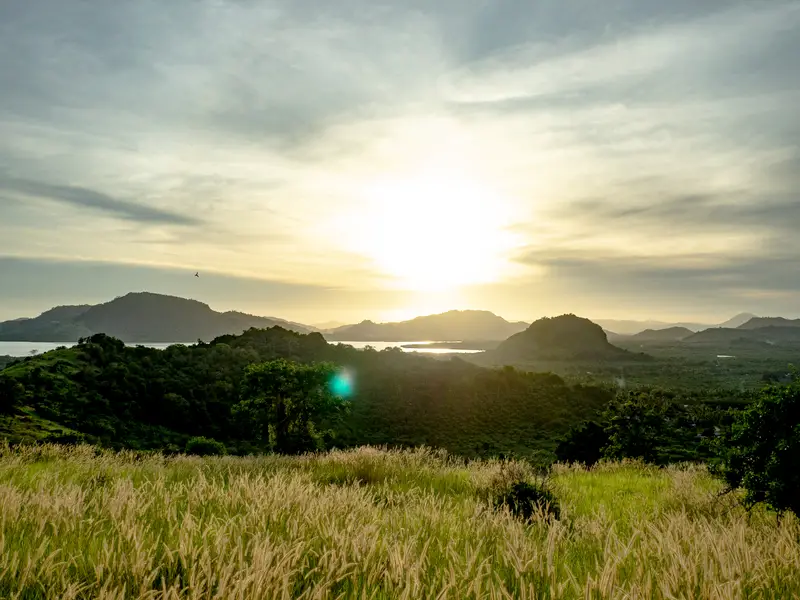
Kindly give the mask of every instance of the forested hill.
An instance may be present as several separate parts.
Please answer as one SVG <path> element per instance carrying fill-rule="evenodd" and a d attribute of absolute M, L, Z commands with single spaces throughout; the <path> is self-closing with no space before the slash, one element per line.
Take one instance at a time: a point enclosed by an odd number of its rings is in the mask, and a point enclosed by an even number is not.
<path fill-rule="evenodd" d="M 82 337 L 88 337 L 96 333 L 104 333 L 132 343 L 182 342 L 192 343 L 198 340 L 209 341 L 220 335 L 241 333 L 250 328 L 267 328 L 277 325 L 306 334 L 310 329 L 302 325 L 274 318 L 254 316 L 238 312 L 215 312 L 208 305 L 194 300 L 144 292 L 129 294 L 106 303 L 92 306 L 57 307 L 33 319 L 20 319 L 0 323 L 0 340 L 23 341 L 75 342 Z"/>
<path fill-rule="evenodd" d="M 349 417 L 335 426 L 337 447 L 370 444 L 438 446 L 468 457 L 510 451 L 526 456 L 551 455 L 558 436 L 608 402 L 611 393 L 599 388 L 568 385 L 556 375 L 524 373 L 510 368 L 494 370 L 478 367 L 457 359 L 442 361 L 396 350 L 366 351 L 326 343 L 321 334 L 302 335 L 276 327 L 266 330 L 251 329 L 242 335 L 221 337 L 208 344 L 173 346 L 165 350 L 126 346 L 119 340 L 99 334 L 75 347 L 24 359 L 0 372 L 0 406 L 18 416 L 46 419 L 106 446 L 181 450 L 190 436 L 207 436 L 224 442 L 232 452 L 248 452 L 264 448 L 265 440 L 248 438 L 247 429 L 233 417 L 232 408 L 238 401 L 245 366 L 281 356 L 299 362 L 330 361 L 349 370 L 355 382 Z"/>
<path fill-rule="evenodd" d="M 528 324 L 523 322 L 510 322 L 488 311 L 471 310 L 459 311 L 454 310 L 439 314 L 418 317 L 407 321 L 388 323 L 377 323 L 367 320 L 355 325 L 343 326 L 326 333 L 326 338 L 335 341 L 386 341 L 390 342 L 417 341 L 498 341 L 503 340 L 514 334 L 524 330 Z"/>
<path fill-rule="evenodd" d="M 511 337 L 500 345 L 494 353 L 498 357 L 512 361 L 527 360 L 632 360 L 638 356 L 609 343 L 605 331 L 598 325 L 587 319 L 568 314 L 552 318 L 544 318 L 536 321 L 526 330 Z"/>

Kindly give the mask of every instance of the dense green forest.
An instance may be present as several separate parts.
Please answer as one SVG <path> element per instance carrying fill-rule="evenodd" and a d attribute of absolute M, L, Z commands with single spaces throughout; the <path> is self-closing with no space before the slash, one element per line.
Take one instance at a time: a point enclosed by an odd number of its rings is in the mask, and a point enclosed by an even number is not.
<path fill-rule="evenodd" d="M 455 356 L 442 360 L 394 349 L 380 351 L 328 344 L 319 333 L 301 334 L 278 327 L 219 337 L 211 342 L 172 346 L 164 350 L 124 345 L 120 340 L 101 334 L 82 339 L 78 345 L 11 362 L 0 374 L 0 436 L 13 441 L 86 441 L 109 447 L 176 452 L 206 444 L 222 443 L 227 451 L 238 455 L 270 450 L 268 424 L 253 426 L 260 414 L 246 408 L 254 401 L 248 378 L 260 368 L 274 380 L 296 371 L 292 364 L 328 364 L 326 372 L 343 371 L 353 383 L 335 420 L 319 419 L 309 425 L 325 432 L 323 448 L 386 445 L 395 447 L 434 446 L 464 457 L 513 455 L 547 463 L 555 459 L 593 462 L 601 457 L 638 457 L 661 463 L 709 458 L 711 440 L 731 424 L 733 414 L 756 398 L 753 389 L 732 390 L 728 387 L 681 388 L 679 375 L 668 370 L 662 376 L 675 375 L 672 391 L 655 385 L 626 387 L 591 378 L 574 363 L 575 376 L 567 380 L 552 373 L 534 373 L 508 366 L 482 367 Z M 270 371 L 265 361 L 286 360 L 283 374 Z M 596 365 L 597 372 L 613 376 L 618 364 Z M 648 423 L 631 434 L 630 419 Z M 287 386 L 278 395 L 292 395 Z"/>
<path fill-rule="evenodd" d="M 437 360 L 393 349 L 379 352 L 329 344 L 318 334 L 302 335 L 276 327 L 265 330 L 252 329 L 240 336 L 223 336 L 208 344 L 176 345 L 164 350 L 125 346 L 121 341 L 101 334 L 82 340 L 79 345 L 24 359 L 0 372 L 0 404 L 30 419 L 43 419 L 78 433 L 80 438 L 107 446 L 181 451 L 190 437 L 202 436 L 222 441 L 233 454 L 263 450 L 267 442 L 233 415 L 232 408 L 240 401 L 243 374 L 249 365 L 277 358 L 305 363 L 327 361 L 351 372 L 354 386 L 346 418 L 336 424 L 333 445 L 347 447 L 367 444 L 401 446 L 433 445 L 464 456 L 482 456 L 504 453 L 543 459 L 551 456 L 560 435 L 611 400 L 614 391 L 598 386 L 570 385 L 556 375 L 527 373 L 511 368 L 485 369 L 459 359 Z"/>
<path fill-rule="evenodd" d="M 585 359 L 551 360 L 537 358 L 529 359 L 506 359 L 490 353 L 468 355 L 466 359 L 481 366 L 494 367 L 509 363 L 520 369 L 539 372 L 546 371 L 555 373 L 572 383 L 582 383 L 586 385 L 615 385 L 619 387 L 637 388 L 643 386 L 679 390 L 686 393 L 703 395 L 708 390 L 719 390 L 731 395 L 754 391 L 769 383 L 786 383 L 790 381 L 792 366 L 797 360 L 800 349 L 791 351 L 784 348 L 771 352 L 738 353 L 735 357 L 717 357 L 715 352 L 664 344 L 637 346 L 638 350 L 644 350 L 652 360 L 595 360 Z"/>

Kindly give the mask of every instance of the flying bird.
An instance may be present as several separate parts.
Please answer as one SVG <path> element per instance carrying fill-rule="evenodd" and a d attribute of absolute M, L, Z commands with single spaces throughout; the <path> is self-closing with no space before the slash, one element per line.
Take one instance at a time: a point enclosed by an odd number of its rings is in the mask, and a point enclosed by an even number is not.
<path fill-rule="evenodd" d="M 195 277 L 199 278 L 199 272 L 196 272 L 195 275 Z"/>

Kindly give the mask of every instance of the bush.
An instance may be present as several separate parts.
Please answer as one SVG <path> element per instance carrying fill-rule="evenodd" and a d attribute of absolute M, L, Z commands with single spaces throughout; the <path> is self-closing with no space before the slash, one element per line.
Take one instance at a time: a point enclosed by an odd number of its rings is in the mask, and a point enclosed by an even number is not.
<path fill-rule="evenodd" d="M 187 441 L 184 453 L 201 456 L 207 456 L 226 455 L 226 449 L 224 444 L 216 440 L 204 437 L 193 437 Z"/>
<path fill-rule="evenodd" d="M 544 483 L 532 483 L 525 481 L 517 481 L 511 484 L 510 489 L 496 497 L 494 503 L 496 508 L 507 507 L 512 514 L 525 520 L 529 520 L 538 514 L 547 514 L 556 519 L 560 519 L 560 507 L 557 498 L 547 487 Z"/>
<path fill-rule="evenodd" d="M 712 466 L 712 471 L 724 480 L 730 490 L 741 488 L 745 490 L 744 503 L 748 507 L 763 503 L 779 513 L 790 511 L 800 516 L 800 472 L 797 467 L 800 463 L 800 382 L 782 387 L 774 386 L 763 389 L 756 403 L 739 413 L 729 431 L 725 431 L 713 444 L 718 458 Z"/>
<path fill-rule="evenodd" d="M 570 429 L 560 441 L 556 449 L 556 456 L 558 461 L 566 463 L 582 463 L 590 467 L 602 459 L 604 449 L 609 443 L 609 437 L 602 425 L 594 421 L 587 421 Z"/>
<path fill-rule="evenodd" d="M 9 377 L 0 376 L 0 414 L 9 414 L 13 413 L 15 406 L 21 403 L 25 396 L 25 391 L 23 386 L 14 379 Z"/>
<path fill-rule="evenodd" d="M 487 489 L 489 502 L 497 509 L 508 508 L 511 513 L 524 520 L 529 520 L 537 514 L 543 514 L 551 516 L 556 519 L 560 519 L 560 508 L 558 500 L 554 493 L 549 489 L 545 480 L 541 478 L 537 480 L 528 463 L 516 461 L 502 461 L 500 465 L 500 469 L 492 478 Z"/>

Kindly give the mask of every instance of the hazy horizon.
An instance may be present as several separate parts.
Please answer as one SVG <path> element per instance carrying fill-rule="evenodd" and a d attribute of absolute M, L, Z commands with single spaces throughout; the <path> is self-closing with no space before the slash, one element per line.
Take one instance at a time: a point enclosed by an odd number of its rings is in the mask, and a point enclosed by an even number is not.
<path fill-rule="evenodd" d="M 303 322 L 393 321 L 455 309 L 487 309 L 511 321 L 571 313 L 591 318 L 719 323 L 741 312 L 796 317 L 800 280 L 800 74 L 800 2 L 615 0 L 609 3 L 501 0 L 493 3 L 339 0 L 324 4 L 284 0 L 114 1 L 43 0 L 0 5 L 0 140 L 0 320 L 36 315 L 54 305 L 104 302 L 132 291 L 149 291 L 202 300 L 216 310 L 233 310 Z"/>
<path fill-rule="evenodd" d="M 187 299 L 202 302 L 217 312 L 235 311 L 247 313 L 257 316 L 278 318 L 304 325 L 326 329 L 330 329 L 340 326 L 353 325 L 365 320 L 369 320 L 379 323 L 410 320 L 414 318 L 433 315 L 451 311 L 487 311 L 503 318 L 510 322 L 532 322 L 545 317 L 554 317 L 567 313 L 557 312 L 532 316 L 512 317 L 498 313 L 487 308 L 450 308 L 434 313 L 407 313 L 399 310 L 394 318 L 382 318 L 366 316 L 357 317 L 350 321 L 312 321 L 278 314 L 248 311 L 236 306 L 219 306 L 194 297 L 187 297 Z M 639 323 L 663 323 L 667 324 L 678 323 L 705 325 L 716 325 L 742 314 L 750 313 L 747 311 L 740 311 L 720 318 L 696 319 L 648 317 L 638 318 L 624 318 L 606 317 L 601 315 L 581 314 L 577 315 L 596 322 L 601 321 L 613 321 Z M 58 306 L 83 304 L 75 302 L 56 303 L 33 313 L 11 317 L 4 316 L 0 312 L 0 321 L 18 318 L 34 317 L 51 308 Z M 767 317 L 778 316 L 789 318 L 798 318 L 796 312 L 778 315 L 755 315 Z M 101 302 L 108 302 L 115 298 L 107 298 Z M 138 290 L 136 293 L 150 290 Z M 97 304 L 93 302 L 86 304 Z"/>

